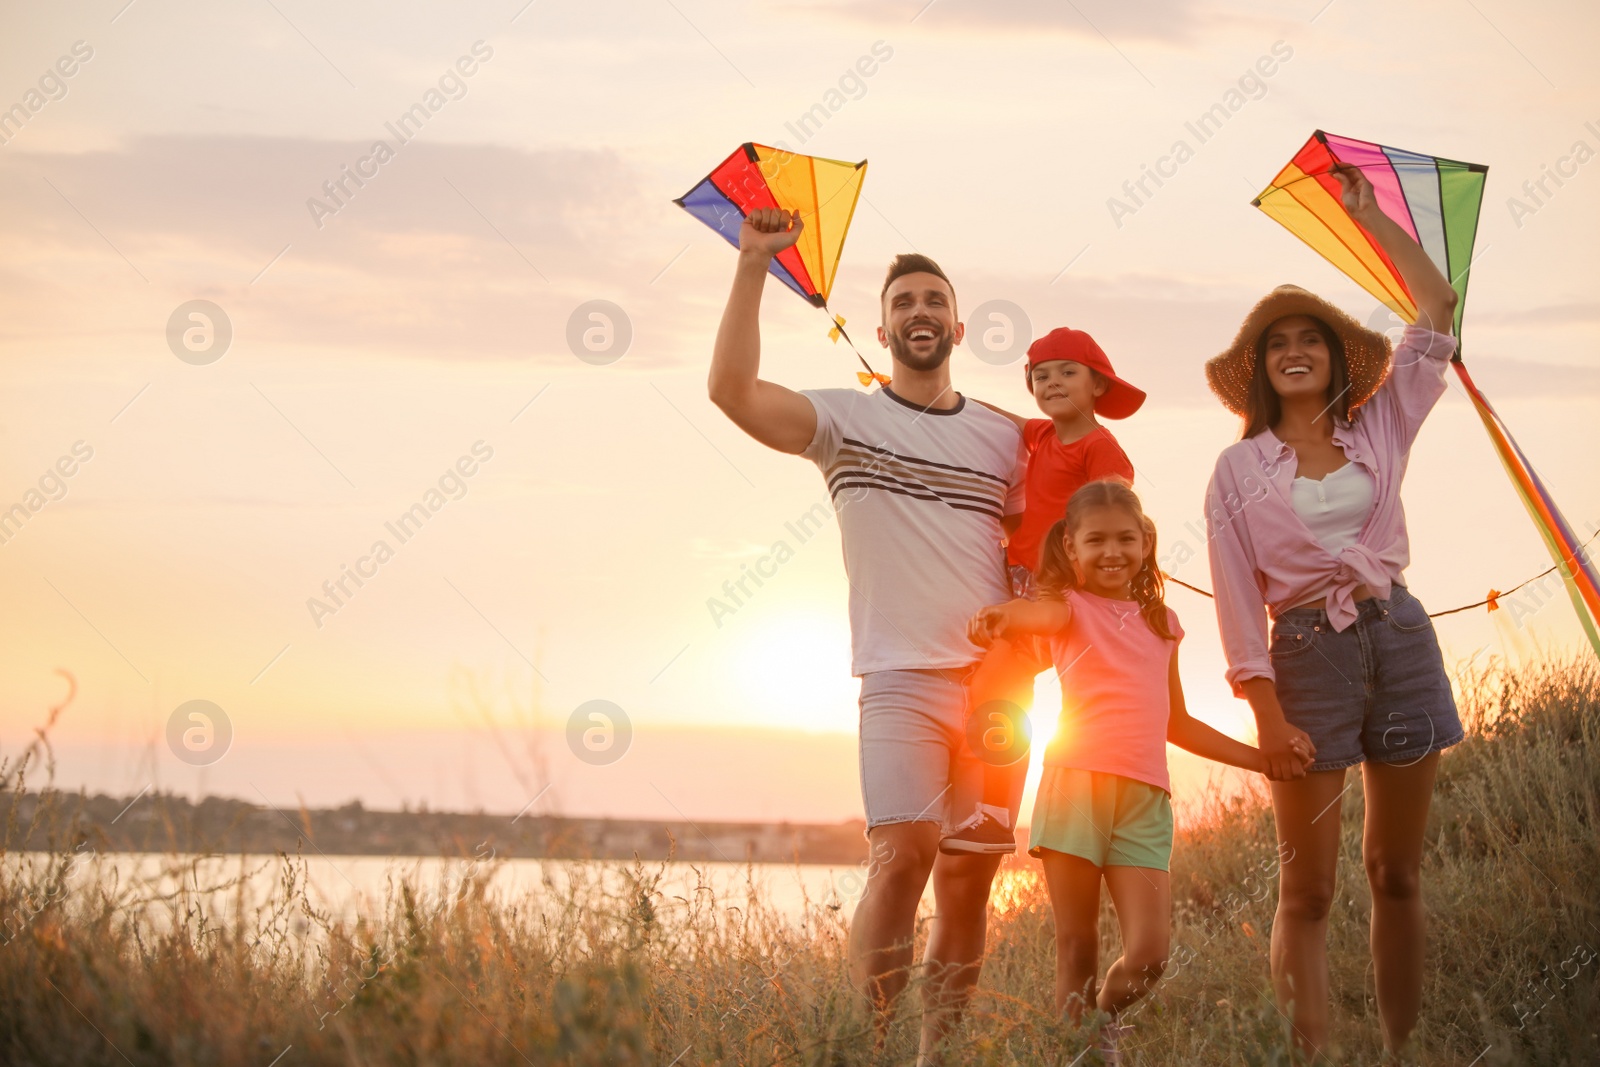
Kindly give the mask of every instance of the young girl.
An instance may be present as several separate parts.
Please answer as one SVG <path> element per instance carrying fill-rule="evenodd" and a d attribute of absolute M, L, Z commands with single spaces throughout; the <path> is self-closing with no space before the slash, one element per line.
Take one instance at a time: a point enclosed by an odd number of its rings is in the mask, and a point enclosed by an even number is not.
<path fill-rule="evenodd" d="M 1115 438 L 1097 418 L 1124 419 L 1136 413 L 1146 394 L 1118 376 L 1105 352 L 1087 332 L 1061 326 L 1033 342 L 1027 353 L 1026 382 L 1044 418 L 1024 419 L 994 407 L 1022 430 L 1026 459 L 1024 510 L 1007 540 L 1006 557 L 1014 596 L 1032 600 L 1041 544 L 1048 529 L 1061 518 L 1070 496 L 1088 482 L 1117 477 L 1132 485 L 1135 469 Z M 1015 831 L 1009 822 L 1011 809 L 1019 801 L 1028 765 L 1024 717 L 1032 699 L 1034 677 L 1048 665 L 1034 641 L 996 641 L 968 682 L 968 744 L 985 764 L 980 803 L 968 820 L 941 840 L 941 852 L 953 853 L 1006 854 L 1015 851 Z"/>
<path fill-rule="evenodd" d="M 1168 953 L 1171 911 L 1168 872 L 1174 830 L 1165 749 L 1167 741 L 1207 758 L 1257 772 L 1266 769 L 1259 751 L 1220 733 L 1188 715 L 1179 679 L 1177 648 L 1184 631 L 1164 601 L 1155 530 L 1132 490 L 1118 481 L 1096 481 L 1077 491 L 1043 542 L 1036 601 L 1018 600 L 981 609 L 969 623 L 969 636 L 979 644 L 1029 634 L 1045 636 L 1063 688 L 1061 721 L 1049 749 L 1033 815 L 1029 853 L 1041 859 L 1057 926 L 1056 1006 L 1077 1021 L 1090 1003 L 1113 1017 L 1148 993 L 1164 968 Z M 1124 950 L 1097 988 L 1098 913 L 1102 877 L 1112 895 Z M 1123 1028 L 1113 1022 L 1101 1036 L 1102 1049 L 1113 1064 Z"/>

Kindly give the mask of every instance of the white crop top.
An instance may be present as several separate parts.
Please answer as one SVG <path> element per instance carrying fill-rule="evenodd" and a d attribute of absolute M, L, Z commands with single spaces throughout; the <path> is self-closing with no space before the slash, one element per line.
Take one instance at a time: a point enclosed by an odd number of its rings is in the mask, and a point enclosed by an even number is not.
<path fill-rule="evenodd" d="M 1296 476 L 1291 486 L 1291 501 L 1294 510 L 1323 547 L 1336 556 L 1341 550 L 1355 543 L 1374 506 L 1375 487 L 1371 474 L 1355 462 L 1349 462 L 1319 480 Z"/>

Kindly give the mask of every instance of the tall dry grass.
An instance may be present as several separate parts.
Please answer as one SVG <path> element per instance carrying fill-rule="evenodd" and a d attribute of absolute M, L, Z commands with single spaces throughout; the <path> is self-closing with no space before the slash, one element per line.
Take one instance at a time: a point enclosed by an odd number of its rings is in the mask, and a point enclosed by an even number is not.
<path fill-rule="evenodd" d="M 441 888 L 393 878 L 383 910 L 349 922 L 320 911 L 307 893 L 304 863 L 282 856 L 274 890 L 264 902 L 247 895 L 248 871 L 233 885 L 198 885 L 198 865 L 173 856 L 174 888 L 82 876 L 81 861 L 94 842 L 74 839 L 69 796 L 33 815 L 58 821 L 56 852 L 0 855 L 0 1061 L 9 1064 L 654 1064 L 844 1065 L 909 1062 L 914 1054 L 916 989 L 886 1049 L 874 1052 L 867 1013 L 844 977 L 845 911 L 814 901 L 801 919 L 777 913 L 754 884 L 743 893 L 665 893 L 663 864 L 634 864 L 620 876 L 595 865 L 539 895 L 506 900 L 489 887 L 489 866 Z M 1443 759 L 1423 876 L 1430 919 L 1427 995 L 1414 1060 L 1434 1065 L 1600 1064 L 1600 763 L 1600 671 L 1588 660 L 1512 672 L 1490 670 L 1462 679 L 1463 705 L 1471 736 Z M 1168 977 L 1133 1016 L 1132 1064 L 1290 1065 L 1284 1020 L 1268 998 L 1265 948 L 1276 900 L 1271 812 L 1257 797 L 1213 802 L 1206 823 L 1181 835 L 1174 861 L 1174 954 Z M 996 892 L 984 980 L 969 1017 L 952 1038 L 952 1062 L 968 1064 L 1093 1064 L 1082 1036 L 1051 1013 L 1052 921 L 1037 870 L 1026 861 L 1004 872 Z M 1366 925 L 1369 901 L 1358 850 L 1363 809 L 1358 781 L 1345 799 L 1341 875 L 1330 943 L 1337 1063 L 1379 1062 Z M 1110 908 L 1103 917 L 1103 960 L 1118 952 Z M 9 767 L 8 787 L 23 789 L 26 776 Z"/>

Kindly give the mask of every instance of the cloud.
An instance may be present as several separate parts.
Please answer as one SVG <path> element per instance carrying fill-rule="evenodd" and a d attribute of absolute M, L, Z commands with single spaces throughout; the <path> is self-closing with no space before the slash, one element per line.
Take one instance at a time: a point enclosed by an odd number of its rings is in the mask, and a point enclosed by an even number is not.
<path fill-rule="evenodd" d="M 688 556 L 699 559 L 730 560 L 753 560 L 772 551 L 771 543 L 764 544 L 742 539 L 712 538 L 696 536 L 688 540 Z"/>
<path fill-rule="evenodd" d="M 799 5 L 804 13 L 872 24 L 876 26 L 911 23 L 926 31 L 968 34 L 974 31 L 1013 35 L 1047 33 L 1117 41 L 1138 40 L 1177 43 L 1193 41 L 1202 29 L 1213 30 L 1223 23 L 1250 21 L 1235 11 L 1209 9 L 1193 0 L 1155 0 L 1140 4 L 1119 3 L 1114 0 L 1080 0 L 1076 3 L 1061 3 L 1056 0 L 1012 0 L 1003 4 L 975 0 L 843 0 Z"/>
<path fill-rule="evenodd" d="M 1571 301 L 1557 304 L 1499 312 L 1474 312 L 1473 319 L 1484 326 L 1535 326 L 1543 328 L 1562 326 L 1586 326 L 1600 324 L 1600 303 L 1589 301 Z"/>
<path fill-rule="evenodd" d="M 1467 353 L 1465 358 L 1474 380 L 1492 401 L 1516 398 L 1567 399 L 1600 397 L 1600 365 L 1579 366 L 1509 358 L 1475 356 Z"/>
<path fill-rule="evenodd" d="M 969 341 L 958 352 L 957 372 L 974 394 L 1013 410 L 1033 414 L 1018 371 L 1022 355 L 1019 348 L 1016 364 L 996 367 L 986 365 L 973 354 L 970 342 L 975 329 L 983 329 L 981 304 L 995 298 L 1016 302 L 1028 317 L 1027 330 L 1035 338 L 1060 325 L 1088 331 L 1109 355 L 1119 374 L 1147 391 L 1151 406 L 1213 407 L 1218 404 L 1205 383 L 1203 361 L 1225 347 L 1260 293 L 1235 281 L 1217 281 L 1182 274 L 1153 271 L 1107 277 L 1069 275 L 1052 284 L 1049 277 L 970 272 L 958 279 L 961 312 L 967 323 Z"/>
<path fill-rule="evenodd" d="M 270 253 L 283 240 L 309 241 L 320 230 L 305 207 L 308 197 L 330 200 L 323 187 L 383 139 L 394 154 L 363 187 L 347 185 L 348 206 L 321 226 L 413 233 L 478 234 L 484 222 L 454 209 L 460 201 L 444 181 L 472 190 L 480 207 L 531 245 L 566 247 L 578 243 L 602 205 L 638 192 L 637 180 L 612 152 L 575 150 L 522 151 L 497 146 L 402 142 L 380 124 L 370 140 L 323 141 L 300 138 L 153 135 L 136 137 L 115 151 L 11 155 L 0 176 L 8 195 L 35 196 L 31 184 L 47 179 L 107 230 L 133 240 L 158 235 L 187 234 L 209 247 Z M 55 211 L 7 222 L 21 237 L 76 231 Z"/>
<path fill-rule="evenodd" d="M 449 358 L 544 357 L 570 362 L 565 336 L 567 317 L 583 301 L 605 297 L 625 306 L 637 337 L 676 338 L 696 311 L 651 280 L 694 233 L 668 201 L 677 190 L 654 189 L 644 172 L 612 150 L 526 150 L 482 144 L 401 142 L 380 124 L 369 141 L 231 136 L 140 136 L 113 150 L 75 153 L 14 153 L 0 163 L 0 194 L 17 209 L 0 219 L 0 238 L 9 250 L 0 277 L 0 306 L 10 339 L 63 344 L 74 335 L 103 347 L 108 336 L 159 333 L 160 322 L 132 331 L 129 319 L 148 320 L 151 294 L 169 292 L 215 299 L 248 329 L 250 342 L 301 348 L 349 348 Z M 363 185 L 348 176 L 382 139 L 395 153 L 386 163 L 367 162 Z M 315 219 L 307 201 L 326 205 Z"/>

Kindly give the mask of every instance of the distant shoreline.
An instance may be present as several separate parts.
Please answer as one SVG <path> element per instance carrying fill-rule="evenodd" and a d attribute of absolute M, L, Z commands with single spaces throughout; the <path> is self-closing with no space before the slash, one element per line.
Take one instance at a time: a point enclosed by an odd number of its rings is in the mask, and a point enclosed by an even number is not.
<path fill-rule="evenodd" d="M 478 813 L 368 810 L 356 801 L 337 808 L 277 808 L 224 797 L 206 797 L 197 803 L 176 795 L 151 793 L 128 797 L 50 792 L 0 796 L 0 818 L 7 825 L 6 848 L 12 851 L 70 851 L 85 843 L 98 852 L 239 854 L 318 853 L 329 855 L 481 858 L 486 847 L 501 859 L 544 859 L 659 860 L 825 864 L 855 864 L 867 858 L 867 844 L 861 819 L 832 824 L 668 821 Z"/>

